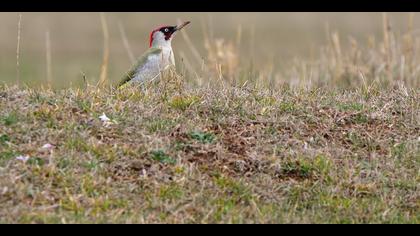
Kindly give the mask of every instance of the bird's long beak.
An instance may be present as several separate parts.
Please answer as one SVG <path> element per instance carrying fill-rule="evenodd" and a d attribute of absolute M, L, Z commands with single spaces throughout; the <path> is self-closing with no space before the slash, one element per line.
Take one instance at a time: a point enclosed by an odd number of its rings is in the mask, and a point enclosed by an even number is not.
<path fill-rule="evenodd" d="M 177 28 L 174 30 L 178 31 L 182 29 L 184 27 L 190 23 L 190 21 L 187 21 L 183 23 L 175 27 Z"/>

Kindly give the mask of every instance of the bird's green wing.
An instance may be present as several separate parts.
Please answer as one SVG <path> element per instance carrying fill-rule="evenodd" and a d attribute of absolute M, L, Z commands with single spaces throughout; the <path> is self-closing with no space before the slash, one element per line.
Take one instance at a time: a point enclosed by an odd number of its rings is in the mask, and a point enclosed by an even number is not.
<path fill-rule="evenodd" d="M 131 67 L 129 71 L 125 73 L 123 77 L 118 84 L 117 87 L 120 88 L 125 85 L 135 77 L 136 71 L 137 71 L 139 67 L 143 66 L 147 61 L 147 60 L 150 55 L 159 54 L 160 54 L 162 50 L 159 48 L 149 48 L 143 55 L 138 58 L 135 64 Z"/>

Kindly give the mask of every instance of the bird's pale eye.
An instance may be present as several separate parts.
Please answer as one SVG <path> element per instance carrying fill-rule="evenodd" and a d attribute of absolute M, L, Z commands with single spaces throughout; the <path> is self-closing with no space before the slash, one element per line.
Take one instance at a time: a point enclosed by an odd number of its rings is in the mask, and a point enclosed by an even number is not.
<path fill-rule="evenodd" d="M 169 31 L 168 28 L 165 28 L 164 31 L 167 32 Z"/>

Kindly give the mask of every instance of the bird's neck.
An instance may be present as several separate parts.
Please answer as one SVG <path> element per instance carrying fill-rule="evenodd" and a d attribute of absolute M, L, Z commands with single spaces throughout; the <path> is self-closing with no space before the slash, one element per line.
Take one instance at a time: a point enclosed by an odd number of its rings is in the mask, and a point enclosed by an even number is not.
<path fill-rule="evenodd" d="M 157 48 L 161 48 L 163 50 L 172 50 L 171 41 L 172 40 L 163 40 L 157 39 L 152 42 L 152 46 L 151 47 Z"/>
<path fill-rule="evenodd" d="M 172 47 L 171 44 L 166 44 L 168 45 L 160 45 L 156 47 L 159 48 L 160 48 L 164 54 L 169 53 L 173 52 L 172 51 Z"/>
<path fill-rule="evenodd" d="M 163 43 L 155 45 L 152 45 L 152 47 L 158 48 L 162 50 L 162 57 L 161 57 L 163 64 L 170 64 L 175 65 L 174 55 L 173 52 L 172 47 L 170 41 L 167 42 L 169 43 Z"/>

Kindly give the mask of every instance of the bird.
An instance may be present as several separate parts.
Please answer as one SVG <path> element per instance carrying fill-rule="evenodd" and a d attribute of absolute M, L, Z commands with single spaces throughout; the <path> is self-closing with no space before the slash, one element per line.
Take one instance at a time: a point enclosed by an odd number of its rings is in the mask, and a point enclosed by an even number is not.
<path fill-rule="evenodd" d="M 161 26 L 151 31 L 149 41 L 149 49 L 138 58 L 135 64 L 131 67 L 129 71 L 125 73 L 123 77 L 118 84 L 118 88 L 122 88 L 129 84 L 140 84 L 154 80 L 159 77 L 161 73 L 170 67 L 175 65 L 175 61 L 171 43 L 176 33 L 191 22 L 187 21 L 175 26 Z"/>

